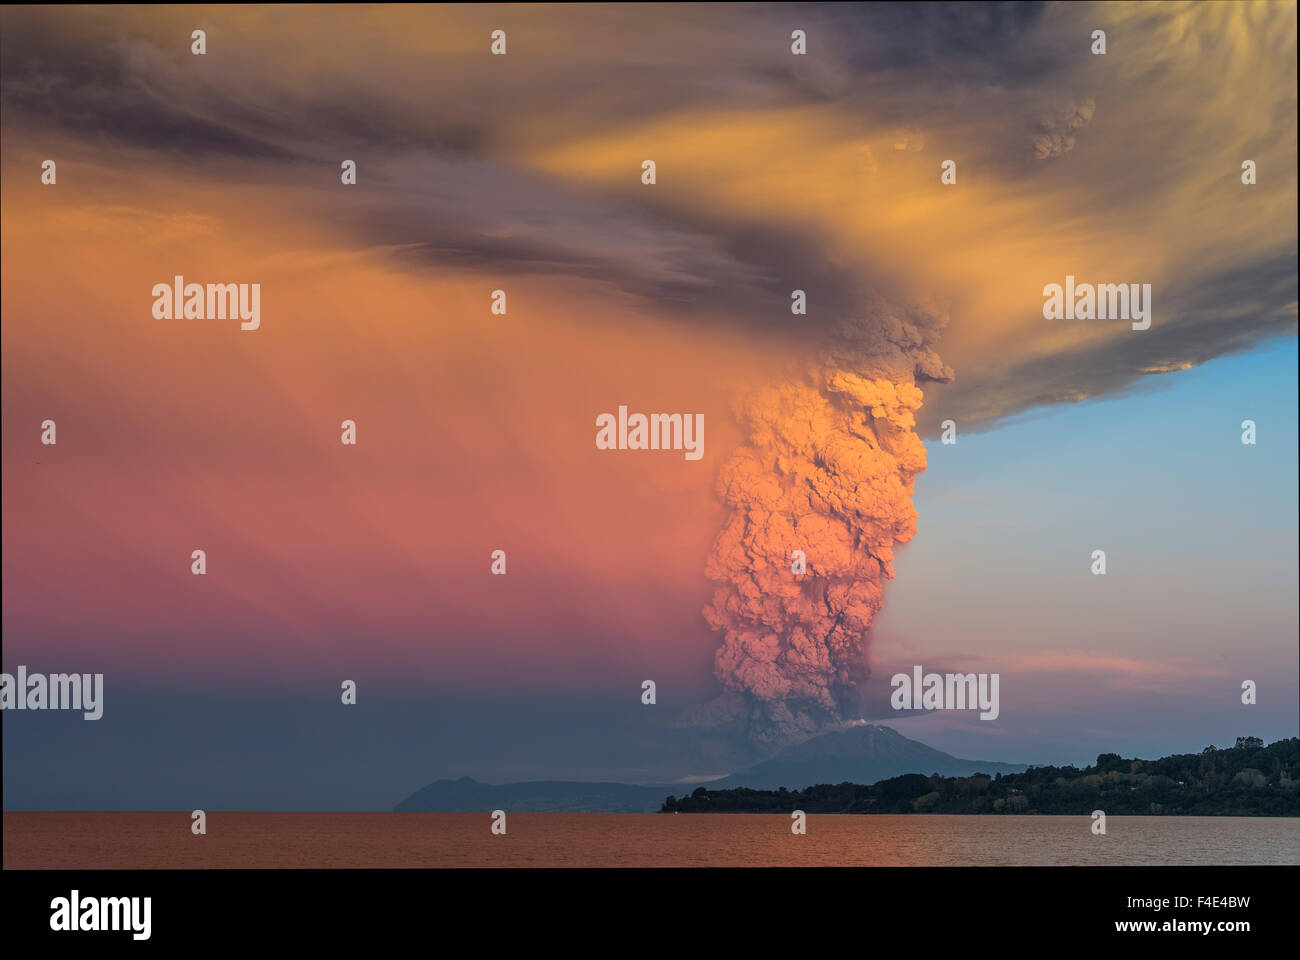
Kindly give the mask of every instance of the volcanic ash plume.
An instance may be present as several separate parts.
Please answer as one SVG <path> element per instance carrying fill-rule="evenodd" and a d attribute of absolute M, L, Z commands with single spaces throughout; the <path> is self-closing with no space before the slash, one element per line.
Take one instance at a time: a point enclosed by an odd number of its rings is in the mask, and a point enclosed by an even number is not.
<path fill-rule="evenodd" d="M 951 374 L 929 350 L 900 348 L 893 342 L 893 360 L 906 360 L 902 376 L 897 365 L 854 363 L 871 374 L 847 372 L 835 361 L 797 382 L 766 388 L 748 401 L 741 414 L 750 438 L 719 472 L 719 492 L 732 510 L 710 554 L 705 573 L 719 585 L 703 615 L 724 638 L 715 658 L 715 675 L 729 692 L 732 705 L 745 711 L 751 740 L 760 750 L 794 742 L 842 719 L 841 708 L 851 708 L 853 688 L 867 676 L 866 641 L 873 621 L 882 606 L 884 581 L 893 577 L 893 547 L 915 535 L 917 516 L 911 502 L 914 478 L 926 465 L 925 448 L 913 428 L 923 395 L 913 379 L 950 380 Z M 806 572 L 799 576 L 792 570 L 795 550 L 806 555 Z"/>

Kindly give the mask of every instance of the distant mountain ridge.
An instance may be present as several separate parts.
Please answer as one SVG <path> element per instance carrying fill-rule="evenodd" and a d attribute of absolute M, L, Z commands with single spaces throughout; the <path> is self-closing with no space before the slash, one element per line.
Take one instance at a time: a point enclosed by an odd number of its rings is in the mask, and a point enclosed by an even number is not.
<path fill-rule="evenodd" d="M 744 787 L 755 789 L 799 789 L 816 784 L 850 782 L 866 785 L 905 774 L 956 776 L 1024 772 L 1026 765 L 957 758 L 902 735 L 888 727 L 869 724 L 821 735 L 783 750 L 773 758 L 707 784 L 708 790 Z M 669 794 L 687 792 L 696 785 L 649 785 L 570 781 L 537 781 L 490 785 L 465 777 L 436 780 L 393 807 L 396 812 L 479 812 L 500 809 L 510 812 L 656 812 Z"/>
<path fill-rule="evenodd" d="M 742 787 L 753 789 L 800 789 L 814 784 L 851 782 L 866 785 L 905 774 L 968 776 L 976 772 L 989 774 L 1025 772 L 1027 765 L 981 760 L 961 759 L 906 737 L 889 727 L 873 724 L 864 724 L 839 732 L 823 734 L 782 750 L 774 757 L 707 785 L 709 789 L 726 789 Z"/>
<path fill-rule="evenodd" d="M 457 780 L 440 779 L 417 791 L 394 807 L 394 812 L 481 812 L 501 809 L 510 812 L 549 812 L 590 813 L 611 812 L 636 813 L 657 811 L 672 788 L 614 783 L 562 781 L 537 781 L 490 785 L 463 776 Z"/>
<path fill-rule="evenodd" d="M 1300 767 L 1300 738 L 1290 738 L 1265 746 L 1261 738 L 1239 736 L 1234 747 L 1221 749 L 1211 746 L 1196 754 L 1177 754 L 1150 760 L 1101 753 L 1094 764 L 1081 769 L 1072 765 L 1032 767 L 1025 772 L 992 777 L 905 774 L 868 785 L 826 782 L 792 790 L 699 787 L 684 797 L 669 796 L 662 813 L 773 813 L 894 814 L 1095 816 L 1098 811 L 1123 816 L 1300 817 L 1300 781 L 1291 777 Z"/>

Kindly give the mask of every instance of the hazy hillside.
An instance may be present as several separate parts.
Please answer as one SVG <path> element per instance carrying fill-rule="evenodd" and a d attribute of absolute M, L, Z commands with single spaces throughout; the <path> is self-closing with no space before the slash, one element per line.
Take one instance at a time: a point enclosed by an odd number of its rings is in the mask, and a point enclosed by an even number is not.
<path fill-rule="evenodd" d="M 953 777 L 978 772 L 992 774 L 1024 771 L 1024 765 L 959 759 L 907 738 L 888 727 L 868 725 L 841 732 L 825 734 L 785 750 L 772 759 L 707 785 L 712 789 L 740 786 L 762 789 L 784 786 L 796 789 L 810 784 L 847 781 L 866 784 L 905 773 L 940 774 Z M 594 782 L 542 781 L 489 785 L 464 777 L 435 781 L 396 805 L 395 812 L 476 812 L 502 809 L 508 812 L 653 812 L 659 810 L 666 797 L 683 789 L 680 785 L 648 786 Z"/>
<path fill-rule="evenodd" d="M 992 761 L 960 759 L 903 736 L 891 728 L 879 725 L 864 725 L 841 732 L 824 734 L 783 750 L 774 757 L 708 785 L 709 789 L 744 787 L 753 789 L 800 788 L 813 784 L 850 782 L 864 784 L 911 773 L 927 775 L 937 773 L 946 776 L 964 776 L 979 772 L 991 774 L 1022 772 L 1027 766 Z"/>
<path fill-rule="evenodd" d="M 457 780 L 443 779 L 430 784 L 401 802 L 394 808 L 395 812 L 481 812 L 499 809 L 512 812 L 655 812 L 672 788 L 593 782 L 540 781 L 493 785 L 478 782 L 466 776 Z"/>

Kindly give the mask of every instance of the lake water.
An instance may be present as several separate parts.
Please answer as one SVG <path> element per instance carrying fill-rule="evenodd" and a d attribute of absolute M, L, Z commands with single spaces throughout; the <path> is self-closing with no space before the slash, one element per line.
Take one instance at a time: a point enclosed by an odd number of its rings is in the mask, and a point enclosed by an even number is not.
<path fill-rule="evenodd" d="M 732 866 L 1300 864 L 1300 818 L 1110 817 L 1105 836 L 1092 835 L 1090 817 L 871 815 L 809 815 L 806 836 L 793 836 L 788 815 L 658 814 L 508 814 L 506 836 L 492 835 L 488 813 L 208 813 L 206 836 L 192 835 L 190 813 L 67 813 L 21 812 L 3 814 L 4 868 L 263 868 Z"/>

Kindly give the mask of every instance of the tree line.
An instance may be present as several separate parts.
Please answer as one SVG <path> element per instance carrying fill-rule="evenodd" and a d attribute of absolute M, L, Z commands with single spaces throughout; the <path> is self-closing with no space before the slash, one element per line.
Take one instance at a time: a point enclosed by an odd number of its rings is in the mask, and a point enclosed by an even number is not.
<path fill-rule="evenodd" d="M 1085 815 L 1098 808 L 1110 815 L 1300 816 L 1300 737 L 1280 740 L 1266 746 L 1258 737 L 1239 737 L 1233 747 L 1224 749 L 1208 746 L 1201 753 L 1176 755 L 1154 760 L 1124 758 L 1114 753 L 1101 754 L 1091 766 L 1032 766 L 1023 773 L 950 777 L 909 774 L 865 785 L 851 783 L 819 784 L 796 790 L 708 789 L 702 786 L 686 797 L 667 796 L 660 813 L 787 813 L 797 809 L 810 813 L 884 813 Z"/>

